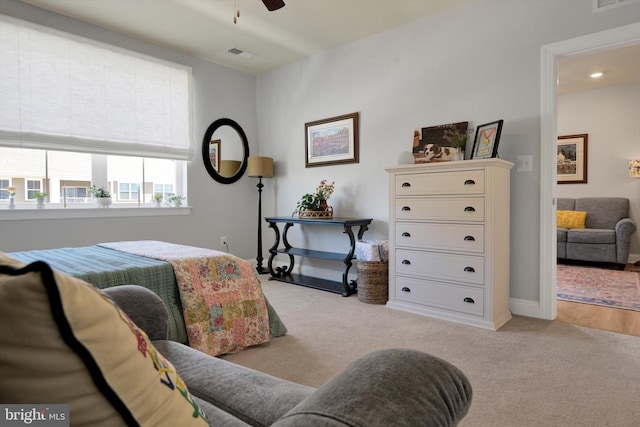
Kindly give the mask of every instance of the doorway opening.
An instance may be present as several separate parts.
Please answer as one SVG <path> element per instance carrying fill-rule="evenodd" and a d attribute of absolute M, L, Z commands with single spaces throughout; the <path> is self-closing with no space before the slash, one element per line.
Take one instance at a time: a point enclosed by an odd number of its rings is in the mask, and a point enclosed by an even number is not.
<path fill-rule="evenodd" d="M 556 290 L 557 255 L 556 250 L 556 223 L 555 219 L 556 201 L 556 171 L 557 105 L 557 94 L 558 62 L 561 58 L 598 52 L 640 43 L 640 23 L 637 23 L 544 46 L 541 51 L 541 163 L 540 179 L 541 183 L 540 218 L 540 317 L 551 320 L 555 319 L 557 315 Z"/>

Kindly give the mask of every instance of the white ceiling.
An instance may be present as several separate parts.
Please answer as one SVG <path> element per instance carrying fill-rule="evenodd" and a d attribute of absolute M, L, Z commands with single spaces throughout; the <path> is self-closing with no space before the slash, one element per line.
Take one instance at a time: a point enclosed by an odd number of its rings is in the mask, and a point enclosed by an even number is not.
<path fill-rule="evenodd" d="M 286 7 L 269 13 L 260 0 L 21 0 L 24 2 L 111 30 L 190 54 L 248 73 L 256 75 L 415 20 L 473 0 L 285 0 Z M 640 81 L 640 45 L 610 51 L 565 58 L 559 64 L 559 94 L 567 93 L 607 86 Z M 231 47 L 255 55 L 249 58 L 228 53 Z M 599 80 L 590 79 L 588 75 L 597 70 L 605 73 Z M 232 22 L 238 6 L 240 13 L 237 23 Z"/>
<path fill-rule="evenodd" d="M 629 46 L 593 53 L 569 57 L 560 59 L 558 71 L 558 93 L 563 94 L 595 89 L 610 86 L 620 85 L 635 82 L 640 82 L 640 43 Z M 589 76 L 595 72 L 602 72 L 604 76 L 594 79 Z"/>
<path fill-rule="evenodd" d="M 285 0 L 285 7 L 269 13 L 261 0 L 21 0 L 27 3 L 47 9 L 118 32 L 159 44 L 239 70 L 256 75 L 301 59 L 403 24 L 471 0 Z M 232 47 L 256 55 L 249 59 L 233 55 L 227 52 Z M 241 13 L 235 25 L 233 20 L 237 5 Z"/>

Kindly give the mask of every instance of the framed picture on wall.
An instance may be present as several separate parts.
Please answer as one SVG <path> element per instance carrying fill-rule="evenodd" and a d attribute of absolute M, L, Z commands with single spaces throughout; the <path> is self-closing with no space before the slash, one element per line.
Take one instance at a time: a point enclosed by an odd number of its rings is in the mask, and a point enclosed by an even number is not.
<path fill-rule="evenodd" d="M 330 165 L 359 162 L 358 153 L 358 120 L 359 116 L 357 112 L 355 113 L 310 122 L 305 124 L 305 167 L 309 167 Z"/>
<path fill-rule="evenodd" d="M 587 156 L 588 134 L 576 134 L 572 135 L 558 136 L 557 141 L 557 184 L 566 184 L 587 183 Z"/>

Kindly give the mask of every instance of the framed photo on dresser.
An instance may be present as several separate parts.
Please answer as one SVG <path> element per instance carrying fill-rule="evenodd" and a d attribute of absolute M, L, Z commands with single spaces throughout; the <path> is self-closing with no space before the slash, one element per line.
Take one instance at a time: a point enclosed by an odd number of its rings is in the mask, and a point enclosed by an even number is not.
<path fill-rule="evenodd" d="M 496 121 L 477 126 L 472 152 L 470 159 L 496 158 L 498 154 L 498 146 L 503 124 L 503 120 Z"/>

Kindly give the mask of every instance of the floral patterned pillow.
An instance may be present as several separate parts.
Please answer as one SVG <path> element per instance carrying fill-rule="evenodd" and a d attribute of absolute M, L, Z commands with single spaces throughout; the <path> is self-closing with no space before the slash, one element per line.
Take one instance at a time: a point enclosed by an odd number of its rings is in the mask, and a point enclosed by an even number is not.
<path fill-rule="evenodd" d="M 72 425 L 102 426 L 139 425 L 208 426 L 208 421 L 171 364 L 156 350 L 147 337 L 110 299 L 86 282 L 54 271 L 44 262 L 35 262 L 26 266 L 0 253 L 0 322 L 3 326 L 0 336 L 0 400 L 4 403 L 24 403 L 69 404 Z"/>

